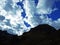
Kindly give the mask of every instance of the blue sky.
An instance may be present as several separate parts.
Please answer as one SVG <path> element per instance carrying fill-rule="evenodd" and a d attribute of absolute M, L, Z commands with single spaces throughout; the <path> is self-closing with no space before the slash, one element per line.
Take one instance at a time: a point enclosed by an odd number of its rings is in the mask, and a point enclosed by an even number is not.
<path fill-rule="evenodd" d="M 60 2 L 55 2 L 54 6 L 52 7 L 54 8 L 58 8 L 58 10 L 54 11 L 50 14 L 48 14 L 48 17 L 52 19 L 53 21 L 58 19 L 59 17 L 60 19 L 60 5 L 59 7 L 60 3 Z M 17 5 L 22 6 L 20 7 L 24 10 L 21 14 L 21 15 L 24 19 L 26 15 L 22 2 L 18 2 Z M 28 23 L 24 22 L 27 27 L 31 26 L 28 24 Z M 38 4 L 38 0 L 35 0 L 35 4 L 37 5 Z"/>
<path fill-rule="evenodd" d="M 10 17 L 8 15 L 5 15 L 5 18 L 3 14 L 4 13 L 2 10 L 1 12 L 3 12 L 2 15 L 0 15 L 0 21 L 2 21 L 2 23 L 1 23 L 1 27 L 4 27 L 4 29 L 9 29 L 7 32 L 13 34 L 13 33 L 18 35 L 21 35 L 24 31 L 27 31 L 27 29 L 30 30 L 31 27 L 35 27 L 37 25 L 41 23 L 47 24 L 45 22 L 49 23 L 48 22 L 51 22 L 49 24 L 51 24 L 52 23 L 52 25 L 50 25 L 56 27 L 56 28 L 60 28 L 60 25 L 59 24 L 60 24 L 60 20 L 57 21 L 57 23 L 54 22 L 53 21 L 49 21 L 50 17 L 52 20 L 57 20 L 58 18 L 60 18 L 60 6 L 59 5 L 60 5 L 60 2 L 55 2 L 55 4 L 54 4 L 53 8 L 58 8 L 58 10 L 54 11 L 51 14 L 48 13 L 49 14 L 45 13 L 45 15 L 44 16 L 39 17 L 42 12 L 40 12 L 40 14 L 38 14 L 38 16 L 36 16 L 37 14 L 34 13 L 35 9 L 34 7 L 32 7 L 33 5 L 31 3 L 33 3 L 33 2 L 29 2 L 29 3 L 27 3 L 28 4 L 27 7 L 25 5 L 27 4 L 23 4 L 23 1 L 22 2 L 18 2 L 16 3 L 18 5 L 18 8 L 19 8 L 19 5 L 23 11 L 22 11 L 20 9 L 21 13 L 19 12 L 19 10 L 15 10 L 16 8 L 14 9 L 14 11 L 12 11 L 13 8 L 12 7 L 10 4 L 7 3 L 6 7 L 3 9 L 6 10 L 8 12 L 10 10 L 11 12 L 13 12 L 13 14 L 12 15 L 10 15 Z M 16 11 L 16 14 L 18 11 L 19 13 L 17 14 L 16 16 L 17 18 L 13 17 L 13 15 L 16 15 L 14 14 L 14 11 Z M 48 15 L 46 17 L 48 16 L 49 18 L 47 21 L 45 20 L 46 18 L 44 18 L 46 14 Z M 35 4 L 37 5 L 38 4 L 38 0 L 35 0 Z M 29 13 L 27 17 L 28 17 L 26 20 L 23 20 L 23 19 L 25 19 L 26 17 L 25 16 L 27 15 L 27 13 Z M 33 16 L 33 18 L 30 18 L 30 15 L 29 14 L 31 14 Z M 40 8 L 36 9 L 40 11 L 36 11 L 38 12 L 41 11 L 39 10 Z M 4 19 L 6 19 L 6 21 L 5 22 L 3 22 Z M 24 18 L 20 19 L 21 16 Z M 34 13 L 34 14 L 31 14 L 31 12 Z M 43 5 L 43 7 L 47 5 Z M 45 11 L 42 7 L 43 11 Z M 41 3 L 41 4 L 44 4 L 44 3 Z M 24 9 L 26 7 L 27 9 Z M 30 5 L 31 7 L 28 6 Z M 30 10 L 28 11 L 29 8 Z M 16 19 L 18 18 L 19 20 Z M 41 18 L 42 20 L 40 20 Z M 5 25 L 5 27 L 3 25 Z M 11 30 L 10 32 L 9 30 Z M 46 8 L 47 11 L 47 8 Z M 20 14 L 20 15 L 17 15 Z M 40 2 L 39 3 L 40 4 Z M 31 9 L 31 8 L 33 8 Z M 34 9 L 34 11 L 33 10 Z M 26 12 L 28 12 L 26 13 Z M 34 14 L 36 14 L 34 15 Z M 28 19 L 29 18 L 29 20 Z M 20 21 L 20 20 L 22 20 Z M 14 21 L 16 21 L 14 22 Z M 18 24 L 18 23 L 20 23 Z M 4 24 L 2 25 L 2 24 Z M 15 25 L 15 24 L 17 24 Z M 20 29 L 20 28 L 22 28 Z M 29 1 L 29 0 L 28 0 Z M 39 1 L 40 1 L 40 0 Z M 42 0 L 41 0 L 42 1 Z M 44 1 L 44 0 L 43 0 Z M 52 1 L 52 0 L 51 0 Z M 0 2 L 1 2 L 1 1 Z M 9 1 L 10 2 L 10 1 Z M 25 3 L 26 3 L 26 2 Z M 50 3 L 51 4 L 51 3 Z M 0 5 L 1 6 L 1 5 Z M 38 5 L 39 6 L 39 5 Z M 25 6 L 25 7 L 24 6 Z M 8 7 L 8 8 L 7 7 Z M 11 9 L 11 10 L 10 10 Z M 7 17 L 6 16 L 7 16 Z M 20 16 L 20 17 L 19 16 Z M 8 18 L 7 18 L 8 17 Z M 42 18 L 43 18 L 43 19 Z M 22 22 L 23 22 L 23 23 Z M 8 27 L 7 27 L 8 26 Z M 21 27 L 22 26 L 22 27 Z M 11 28 L 11 29 L 10 29 Z M 14 30 L 14 31 L 13 31 Z M 20 32 L 19 32 L 20 31 Z M 16 33 L 17 32 L 17 33 Z"/>
<path fill-rule="evenodd" d="M 58 20 L 56 19 L 60 18 L 60 2 L 55 2 L 54 7 L 58 8 L 59 9 L 53 12 L 49 15 L 48 16 L 48 17 L 53 19 L 54 20 Z"/>
<path fill-rule="evenodd" d="M 55 2 L 54 6 L 52 6 L 57 8 L 59 9 L 55 11 L 48 15 L 48 17 L 53 19 L 54 20 L 58 20 L 56 19 L 60 18 L 60 5 L 59 7 L 60 3 L 60 2 Z M 23 6 L 22 2 L 18 2 L 17 5 L 22 6 L 20 7 L 24 10 L 21 14 L 23 15 L 20 15 L 24 18 L 26 14 L 24 9 Z M 35 0 L 35 4 L 37 5 L 38 1 L 39 0 Z M 0 16 L 1 20 L 0 18 L 1 21 L 4 17 L 2 16 Z"/>
<path fill-rule="evenodd" d="M 55 2 L 55 3 L 53 7 L 53 8 L 57 8 L 59 9 L 55 11 L 48 15 L 49 18 L 52 18 L 52 20 L 58 20 L 56 19 L 60 18 L 60 1 L 59 1 Z M 35 0 L 35 4 L 37 5 L 38 1 L 39 0 Z"/>
<path fill-rule="evenodd" d="M 59 7 L 60 3 L 58 0 L 57 3 L 56 1 L 53 7 L 54 8 L 55 7 L 59 9 L 55 11 L 48 15 L 49 18 L 52 18 L 52 20 L 58 20 L 56 19 L 60 18 L 60 5 Z M 26 14 L 25 13 L 25 9 L 23 13 L 22 11 L 22 15 L 24 18 Z M 17 4 L 23 7 L 23 4 L 19 2 Z M 38 0 L 35 0 L 35 4 L 37 5 L 38 4 Z M 23 8 L 22 7 L 22 9 L 23 9 Z"/>

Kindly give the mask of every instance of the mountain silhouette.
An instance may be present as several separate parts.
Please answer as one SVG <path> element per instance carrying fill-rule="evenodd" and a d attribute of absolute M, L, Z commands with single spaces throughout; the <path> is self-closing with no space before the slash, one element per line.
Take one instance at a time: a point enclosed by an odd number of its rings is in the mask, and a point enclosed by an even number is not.
<path fill-rule="evenodd" d="M 0 31 L 0 45 L 60 45 L 60 29 L 58 30 L 57 30 L 53 27 L 50 26 L 46 24 L 42 24 L 44 25 L 39 25 L 34 28 L 33 28 L 28 32 L 24 33 L 22 36 L 12 35 L 8 34 L 6 31 L 2 32 L 4 31 Z"/>

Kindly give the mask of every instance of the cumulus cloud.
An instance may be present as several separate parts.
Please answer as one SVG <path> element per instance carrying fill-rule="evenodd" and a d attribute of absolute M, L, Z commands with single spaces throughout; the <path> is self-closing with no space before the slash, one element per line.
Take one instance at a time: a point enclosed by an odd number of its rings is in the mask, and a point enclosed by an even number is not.
<path fill-rule="evenodd" d="M 27 32 L 30 31 L 30 29 L 36 27 L 37 25 L 40 25 L 40 24 L 48 24 L 56 28 L 56 29 L 59 29 L 60 27 L 59 24 L 60 24 L 60 19 L 57 19 L 58 20 L 52 21 L 52 19 L 51 18 L 48 18 L 48 15 L 47 14 L 51 14 L 53 11 L 57 10 L 57 8 L 52 9 L 53 4 L 54 4 L 55 0 L 52 1 L 52 0 L 49 0 L 49 2 L 47 6 L 47 2 L 48 2 L 48 0 L 39 0 L 39 2 L 38 2 L 37 7 L 34 2 L 35 0 L 25 0 L 22 2 L 22 0 L 16 0 L 16 1 L 15 0 L 10 0 L 10 2 L 12 2 L 12 3 L 8 3 L 9 1 L 6 0 L 4 1 L 2 0 L 2 1 L 0 1 L 0 15 L 4 16 L 6 18 L 2 21 L 0 20 L 0 29 L 2 29 L 2 31 L 6 30 L 9 34 L 18 35 L 19 36 L 22 35 L 24 32 Z M 21 8 L 21 6 L 19 6 L 16 3 L 19 2 L 19 1 L 23 3 L 23 7 L 25 10 L 26 15 L 25 18 L 22 17 L 21 14 L 23 12 L 23 9 Z M 6 8 L 7 5 L 10 5 L 11 7 L 8 7 L 8 9 Z M 30 26 L 27 27 L 26 24 L 29 24 Z M 1 2 L 5 2 L 4 4 L 1 4 Z M 24 22 L 26 22 L 25 24 Z M 7 1 L 7 2 L 6 2 Z M 5 7 L 5 8 L 4 8 Z"/>
<path fill-rule="evenodd" d="M 14 34 L 14 35 L 22 35 L 23 34 L 23 32 L 26 32 L 30 30 L 30 27 L 26 27 L 26 25 L 24 24 L 24 20 L 23 17 L 21 16 L 21 12 L 23 12 L 23 9 L 21 9 L 18 5 L 15 4 L 20 1 L 19 0 L 16 0 L 16 1 L 14 0 L 7 1 L 7 0 L 4 1 L 4 0 L 0 1 L 0 17 L 1 15 L 6 18 L 3 20 L 0 19 L 0 30 L 2 30 L 2 31 L 7 31 L 8 33 L 10 33 L 10 34 Z M 3 5 L 1 2 L 5 2 Z M 21 2 L 22 0 L 20 0 Z M 6 7 L 8 5 L 8 7 Z M 11 3 L 11 2 L 13 2 Z M 9 5 L 11 5 L 9 6 Z M 8 3 L 9 2 L 9 3 Z M 5 3 L 6 3 L 6 4 Z M 3 7 L 4 6 L 4 7 Z M 12 8 L 11 8 L 12 7 Z"/>

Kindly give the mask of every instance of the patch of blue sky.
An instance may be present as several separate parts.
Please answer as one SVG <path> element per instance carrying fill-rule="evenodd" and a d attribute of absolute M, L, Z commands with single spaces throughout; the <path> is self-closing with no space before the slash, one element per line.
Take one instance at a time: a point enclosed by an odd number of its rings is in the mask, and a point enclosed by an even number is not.
<path fill-rule="evenodd" d="M 48 15 L 48 17 L 52 19 L 53 20 L 58 20 L 56 19 L 60 18 L 60 10 L 57 10 Z"/>
<path fill-rule="evenodd" d="M 19 7 L 20 5 L 23 10 L 23 2 L 18 2 L 16 3 Z"/>
<path fill-rule="evenodd" d="M 60 11 L 60 7 L 59 4 L 60 6 L 60 1 L 56 1 L 58 2 L 55 2 L 54 7 L 58 8 Z"/>
<path fill-rule="evenodd" d="M 24 25 L 25 23 L 26 27 L 30 27 L 30 23 L 29 25 L 28 22 L 24 21 Z"/>
<path fill-rule="evenodd" d="M 52 13 L 47 16 L 50 18 L 52 18 L 52 20 L 58 20 L 56 19 L 60 18 L 60 8 L 59 4 L 60 6 L 60 1 L 57 1 L 57 3 L 56 1 L 53 7 L 53 8 L 57 8 L 57 10 L 52 12 Z"/>
<path fill-rule="evenodd" d="M 23 12 L 21 14 L 22 17 L 25 18 L 26 14 L 24 9 Z"/>
<path fill-rule="evenodd" d="M 36 7 L 37 5 L 39 0 L 34 0 L 35 2 Z"/>
<path fill-rule="evenodd" d="M 21 15 L 24 19 L 26 15 L 25 10 L 23 6 L 25 6 L 23 4 L 23 0 L 22 2 L 18 2 L 16 3 L 19 7 L 20 5 L 22 10 L 23 8 L 23 13 L 22 11 Z"/>

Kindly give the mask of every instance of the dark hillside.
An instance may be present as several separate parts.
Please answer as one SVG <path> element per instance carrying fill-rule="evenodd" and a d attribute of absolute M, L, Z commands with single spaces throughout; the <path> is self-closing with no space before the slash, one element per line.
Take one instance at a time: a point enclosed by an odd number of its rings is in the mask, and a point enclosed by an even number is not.
<path fill-rule="evenodd" d="M 12 35 L 11 35 L 5 32 L 0 31 L 0 45 L 60 45 L 60 30 L 56 30 L 56 29 L 48 25 L 44 24 L 45 25 L 40 25 L 34 28 L 32 28 L 29 32 L 25 33 L 21 36 L 19 36 L 19 37 L 15 35 L 16 36 Z"/>

